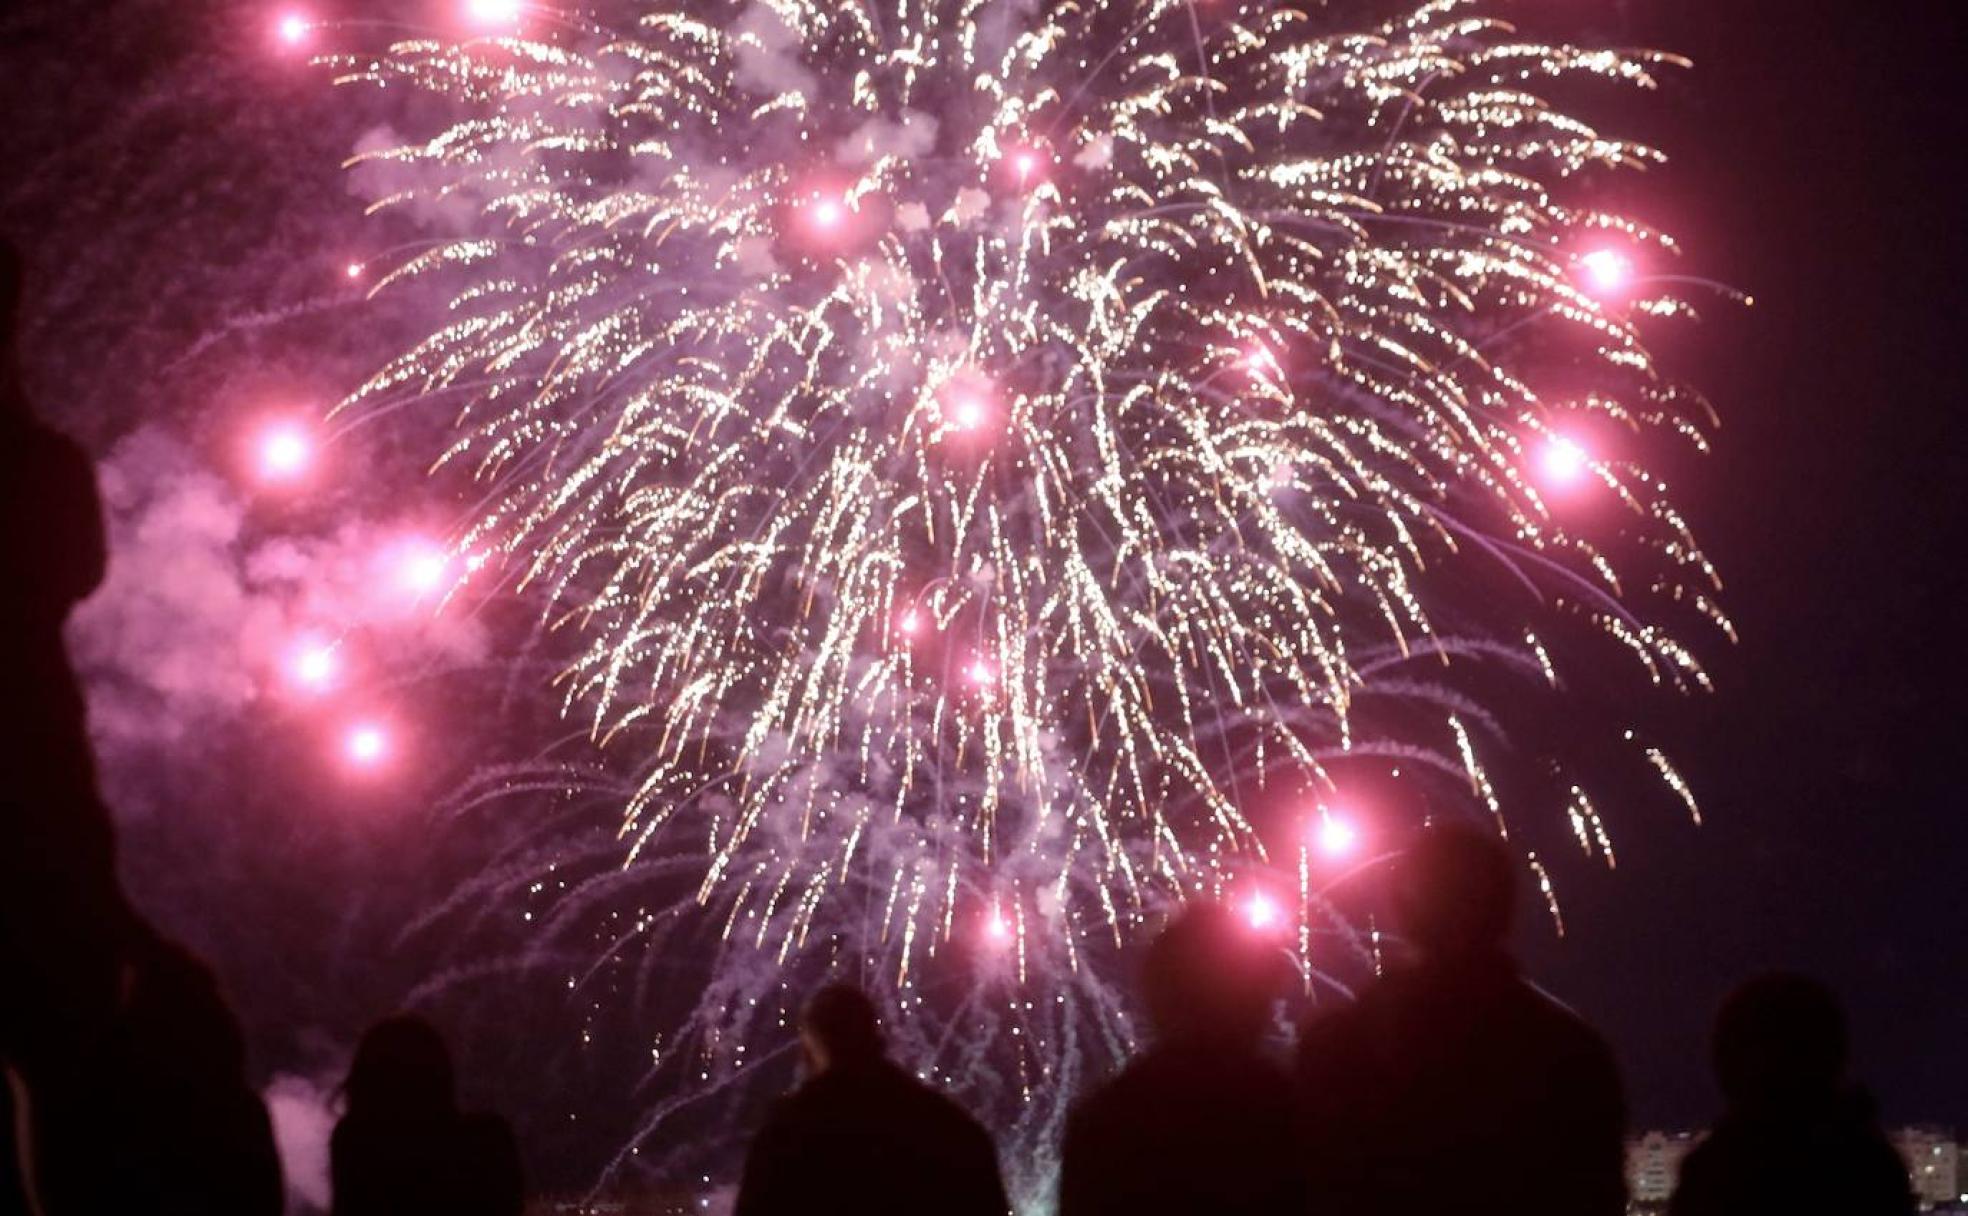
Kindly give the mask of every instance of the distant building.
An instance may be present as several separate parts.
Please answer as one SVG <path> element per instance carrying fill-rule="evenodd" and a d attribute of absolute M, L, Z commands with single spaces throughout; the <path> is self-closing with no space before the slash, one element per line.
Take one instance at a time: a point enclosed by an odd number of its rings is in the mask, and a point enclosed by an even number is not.
<path fill-rule="evenodd" d="M 1693 1133 L 1649 1131 L 1628 1139 L 1626 1147 L 1626 1174 L 1631 1210 L 1640 1213 L 1663 1212 L 1671 1198 L 1678 1180 L 1683 1160 L 1701 1138 Z"/>
<path fill-rule="evenodd" d="M 1923 1210 L 1962 1201 L 1961 1148 L 1953 1134 L 1943 1129 L 1931 1127 L 1908 1127 L 1895 1131 L 1891 1139 L 1907 1164 L 1916 1199 Z"/>

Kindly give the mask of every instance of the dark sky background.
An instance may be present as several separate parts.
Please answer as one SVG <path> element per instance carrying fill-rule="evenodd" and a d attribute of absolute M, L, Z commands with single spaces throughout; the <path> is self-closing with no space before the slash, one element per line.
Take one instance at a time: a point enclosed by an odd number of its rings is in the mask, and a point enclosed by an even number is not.
<path fill-rule="evenodd" d="M 1638 1122 L 1696 1125 L 1714 1108 L 1702 1058 L 1708 1011 L 1743 973 L 1770 965 L 1803 968 L 1830 980 L 1851 1002 L 1859 1064 L 1890 1120 L 1968 1123 L 1968 809 L 1963 796 L 1963 492 L 1968 433 L 1961 156 L 1968 143 L 1963 92 L 1968 6 L 1941 0 L 1632 0 L 1624 8 L 1630 38 L 1696 59 L 1648 121 L 1674 161 L 1649 184 L 1649 212 L 1684 240 L 1692 264 L 1755 295 L 1754 309 L 1716 308 L 1676 369 L 1711 393 L 1725 416 L 1716 457 L 1677 488 L 1723 573 L 1743 644 L 1713 657 L 1720 695 L 1690 707 L 1677 750 L 1702 798 L 1708 826 L 1626 824 L 1617 874 L 1566 885 L 1567 940 L 1530 944 L 1539 974 L 1607 1029 L 1625 1061 Z"/>
<path fill-rule="evenodd" d="M 1714 457 L 1675 478 L 1678 496 L 1723 572 L 1743 644 L 1704 646 L 1720 692 L 1682 706 L 1665 739 L 1703 799 L 1705 828 L 1672 814 L 1618 819 L 1619 870 L 1571 873 L 1564 885 L 1566 939 L 1530 925 L 1525 949 L 1536 975 L 1608 1030 L 1626 1066 L 1638 1124 L 1696 1127 L 1714 1110 L 1703 1045 L 1711 1009 L 1732 984 L 1759 967 L 1796 966 L 1830 979 L 1851 1002 L 1863 1072 L 1891 1120 L 1968 1124 L 1968 815 L 1963 814 L 1959 692 L 1968 673 L 1959 611 L 1968 335 L 1962 306 L 1968 197 L 1954 179 L 1968 140 L 1962 92 L 1968 8 L 1954 0 L 1518 0 L 1538 28 L 1664 47 L 1696 59 L 1651 103 L 1626 97 L 1606 123 L 1666 147 L 1673 163 L 1636 184 L 1640 213 L 1681 237 L 1690 267 L 1755 295 L 1754 309 L 1710 303 L 1702 330 L 1667 345 L 1666 363 L 1715 399 L 1725 419 Z M 252 66 L 194 107 L 169 97 L 157 62 L 189 63 L 198 43 L 243 63 L 263 54 L 259 31 L 189 26 L 160 0 L 82 5 L 31 0 L 1 48 L 9 162 L 38 167 L 0 193 L 0 221 L 28 236 L 50 287 L 36 322 L 51 343 L 93 351 L 79 379 L 32 364 L 29 383 L 76 406 L 63 417 L 97 447 L 132 423 L 111 406 L 77 406 L 75 393 L 128 394 L 118 332 L 169 324 L 193 302 L 229 295 L 250 311 L 309 296 L 324 267 L 298 256 L 231 262 L 235 247 L 343 252 L 365 232 L 335 164 L 367 122 L 312 82 Z M 367 1010 L 331 984 L 294 997 L 281 938 L 317 934 L 333 913 L 286 906 L 250 952 L 216 895 L 179 893 L 175 927 L 203 948 L 249 960 L 230 980 L 251 1020 L 357 1025 Z M 259 375 L 285 355 L 251 329 L 219 358 L 172 370 L 169 393 L 221 401 L 240 387 L 222 376 Z M 371 355 L 329 304 L 302 321 L 316 383 L 343 386 Z M 198 166 L 216 139 L 254 150 L 284 130 L 293 148 L 238 192 Z M 102 133 L 145 158 L 103 185 L 84 138 Z M 94 230 L 115 255 L 107 272 L 82 264 L 70 242 Z M 267 856 L 240 862 L 278 876 L 293 842 L 266 836 Z M 138 209 L 157 216 L 140 250 L 115 246 Z M 158 168 L 179 157 L 202 195 Z M 290 204 L 333 195 L 332 219 Z M 362 941 L 352 915 L 334 931 Z M 328 886 L 362 880 L 354 864 Z"/>

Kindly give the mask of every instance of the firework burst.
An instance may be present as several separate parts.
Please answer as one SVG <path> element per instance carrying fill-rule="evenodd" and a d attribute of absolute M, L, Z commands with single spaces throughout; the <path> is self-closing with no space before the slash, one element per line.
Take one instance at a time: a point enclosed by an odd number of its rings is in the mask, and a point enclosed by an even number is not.
<path fill-rule="evenodd" d="M 356 412 L 422 402 L 457 418 L 446 462 L 469 468 L 486 494 L 458 543 L 539 596 L 574 647 L 561 687 L 623 783 L 617 863 L 559 906 L 630 908 L 608 957 L 709 925 L 703 992 L 654 1065 L 715 1090 L 782 1024 L 788 967 L 847 967 L 879 980 L 925 1066 L 1034 1135 L 1054 1120 L 1083 1058 L 1132 1041 L 1111 971 L 1130 934 L 1169 902 L 1204 894 L 1247 901 L 1288 934 L 1308 977 L 1356 939 L 1322 897 L 1317 851 L 1336 762 L 1369 755 L 1407 763 L 1503 821 L 1478 753 L 1496 724 L 1451 682 L 1458 665 L 1499 664 L 1555 679 L 1539 619 L 1557 612 L 1596 623 L 1658 684 L 1703 686 L 1697 659 L 1656 620 L 1689 604 L 1721 625 L 1713 571 L 1636 451 L 1651 432 L 1701 446 L 1706 407 L 1657 372 L 1638 325 L 1687 311 L 1645 268 L 1673 244 L 1629 219 L 1565 202 L 1569 178 L 1657 160 L 1546 101 L 1556 82 L 1582 76 L 1644 89 L 1669 57 L 1526 43 L 1474 3 L 1431 2 L 1382 25 L 1343 29 L 1348 9 L 1156 0 L 654 1 L 580 16 L 526 6 L 512 31 L 466 41 L 404 41 L 377 58 L 341 59 L 347 79 L 434 94 L 450 119 L 438 135 L 370 156 L 411 183 L 391 203 L 438 207 L 462 229 L 376 272 L 455 284 L 445 322 L 350 398 Z M 1568 785 L 1559 800 L 1588 853 L 1611 845 L 1591 798 Z M 939 949 L 967 979 L 931 1001 Z M 1282 829 L 1252 809 L 1282 802 L 1304 812 Z M 1471 569 L 1497 575 L 1495 593 L 1467 594 Z M 1351 847 L 1351 824 L 1323 829 L 1329 849 Z M 645 1132 L 693 1097 L 658 1103 Z M 1647 759 L 1685 797 L 1665 755 Z"/>

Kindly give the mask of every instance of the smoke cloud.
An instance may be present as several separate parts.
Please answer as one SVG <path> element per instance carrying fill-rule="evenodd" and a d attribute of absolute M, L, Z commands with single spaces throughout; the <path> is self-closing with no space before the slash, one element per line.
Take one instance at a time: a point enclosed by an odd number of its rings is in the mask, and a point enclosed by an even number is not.
<path fill-rule="evenodd" d="M 149 797 L 140 784 L 123 789 L 116 776 L 123 763 L 167 748 L 180 756 L 263 700 L 296 695 L 289 677 L 297 648 L 317 639 L 371 666 L 429 659 L 476 662 L 485 648 L 481 629 L 461 613 L 436 612 L 432 595 L 406 585 L 402 572 L 412 545 L 443 551 L 411 522 L 350 521 L 312 536 L 258 536 L 239 488 L 210 468 L 191 447 L 162 427 L 148 425 L 118 444 L 98 468 L 113 554 L 104 586 L 76 612 L 68 633 L 71 652 L 88 687 L 90 725 L 114 800 L 128 814 L 143 814 Z"/>
<path fill-rule="evenodd" d="M 318 1083 L 305 1077 L 283 1074 L 275 1077 L 263 1093 L 280 1159 L 287 1190 L 288 1216 L 311 1216 L 328 1211 L 331 1202 L 330 1143 L 336 1118 L 332 1084 Z"/>

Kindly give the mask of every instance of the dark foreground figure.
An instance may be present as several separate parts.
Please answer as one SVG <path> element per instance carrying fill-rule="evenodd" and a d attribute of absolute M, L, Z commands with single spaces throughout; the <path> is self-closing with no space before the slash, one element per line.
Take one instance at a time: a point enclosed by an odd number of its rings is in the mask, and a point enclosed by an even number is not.
<path fill-rule="evenodd" d="M 1623 1098 L 1613 1057 L 1599 1034 L 1523 980 L 1505 948 L 1516 895 L 1511 862 L 1497 838 L 1472 827 L 1442 826 L 1420 831 L 1393 873 L 1397 923 L 1414 956 L 1368 987 L 1354 1004 L 1310 1025 L 1300 1043 L 1300 1092 L 1313 1212 L 1390 1216 L 1454 1211 L 1525 1216 L 1619 1216 L 1624 1211 Z"/>
<path fill-rule="evenodd" d="M 1847 1034 L 1842 1010 L 1828 988 L 1799 975 L 1776 974 L 1753 980 L 1730 997 L 1719 1014 L 1713 1042 L 1714 1068 L 1728 1108 L 1713 1132 L 1685 1161 L 1670 1211 L 1675 1216 L 1900 1216 L 1916 1210 L 1906 1167 L 1877 1124 L 1868 1098 L 1847 1080 Z"/>
<path fill-rule="evenodd" d="M 1150 947 L 1142 981 L 1156 1039 L 1150 1049 L 1080 1105 L 1069 1120 L 1062 1157 L 1059 1216 L 1296 1216 L 1302 1209 L 1297 1146 L 1292 1136 L 1292 1091 L 1286 1072 L 1262 1051 L 1262 1040 L 1285 981 L 1283 958 L 1224 908 L 1203 904 L 1184 913 Z"/>
<path fill-rule="evenodd" d="M 887 1060 L 875 1010 L 863 992 L 836 985 L 819 991 L 801 1015 L 800 1037 L 809 1079 L 775 1105 L 748 1154 L 735 1211 L 741 1216 L 1002 1216 L 1009 1211 L 992 1142 L 981 1126 L 954 1103 Z"/>
<path fill-rule="evenodd" d="M 36 421 L 20 388 L 15 348 L 21 281 L 19 256 L 0 242 L 0 1074 L 0 1155 L 0 1211 L 228 1216 L 275 1216 L 283 1202 L 278 1162 L 265 1109 L 246 1082 L 242 1036 L 210 970 L 183 949 L 163 939 L 129 907 L 115 878 L 112 820 L 97 794 L 80 690 L 63 647 L 62 627 L 72 607 L 95 588 L 104 574 L 105 543 L 93 468 L 80 447 Z"/>
<path fill-rule="evenodd" d="M 344 1087 L 348 1107 L 331 1138 L 331 1166 L 334 1216 L 518 1216 L 523 1207 L 524 1189 L 517 1147 L 508 1125 L 496 1115 L 462 1113 L 457 1106 L 453 1065 L 440 1034 L 424 1019 L 406 1015 L 384 1020 L 364 1033 Z"/>

